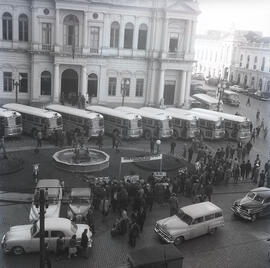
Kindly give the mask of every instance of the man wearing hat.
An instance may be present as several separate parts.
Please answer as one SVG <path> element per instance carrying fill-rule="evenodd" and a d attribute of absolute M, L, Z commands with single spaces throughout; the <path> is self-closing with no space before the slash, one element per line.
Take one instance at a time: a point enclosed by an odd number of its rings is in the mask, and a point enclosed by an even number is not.
<path fill-rule="evenodd" d="M 178 200 L 175 193 L 172 193 L 170 199 L 169 198 L 170 212 L 170 216 L 172 216 L 178 213 L 179 207 Z"/>

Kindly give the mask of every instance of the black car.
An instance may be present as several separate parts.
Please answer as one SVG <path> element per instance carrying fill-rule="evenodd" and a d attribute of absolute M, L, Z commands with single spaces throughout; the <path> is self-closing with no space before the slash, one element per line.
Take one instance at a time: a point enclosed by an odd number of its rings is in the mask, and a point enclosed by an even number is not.
<path fill-rule="evenodd" d="M 234 214 L 239 216 L 245 219 L 249 220 L 253 222 L 254 221 L 259 217 L 270 215 L 270 188 L 264 187 L 260 187 L 252 190 L 243 198 L 235 201 L 231 209 L 234 213 Z"/>

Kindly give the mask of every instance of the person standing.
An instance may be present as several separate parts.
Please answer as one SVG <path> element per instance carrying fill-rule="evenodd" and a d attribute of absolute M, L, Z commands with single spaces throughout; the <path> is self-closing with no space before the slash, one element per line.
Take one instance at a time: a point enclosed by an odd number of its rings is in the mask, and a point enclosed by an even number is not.
<path fill-rule="evenodd" d="M 5 147 L 4 137 L 4 133 L 2 136 L 1 134 L 0 143 L 0 149 L 4 150 L 3 151 L 3 158 L 6 159 L 7 159 L 7 155 Z"/>
<path fill-rule="evenodd" d="M 263 131 L 264 141 L 266 138 L 268 133 L 268 129 L 266 125 L 264 129 L 263 127 Z"/>
<path fill-rule="evenodd" d="M 84 258 L 88 259 L 88 245 L 89 239 L 88 241 L 87 231 L 89 230 L 85 229 L 84 230 L 81 237 L 81 241 L 82 253 Z"/>
<path fill-rule="evenodd" d="M 151 137 L 150 140 L 150 153 L 153 154 L 154 154 L 154 151 L 155 141 L 153 137 Z"/>
<path fill-rule="evenodd" d="M 191 145 L 188 150 L 188 162 L 190 163 L 192 161 L 193 151 L 193 149 Z"/>
<path fill-rule="evenodd" d="M 139 238 L 139 227 L 135 220 L 133 220 L 131 226 L 130 225 L 129 238 L 129 245 L 134 248 L 136 247 L 136 240 L 138 236 Z"/>
<path fill-rule="evenodd" d="M 47 266 L 47 268 L 51 268 L 52 267 L 52 263 L 50 258 L 50 254 L 48 244 L 48 242 L 45 242 L 45 246 L 44 259 L 45 263 Z"/>
<path fill-rule="evenodd" d="M 249 155 L 251 150 L 253 146 L 251 142 L 251 141 L 252 140 L 248 141 L 247 145 L 246 143 L 247 154 Z"/>
<path fill-rule="evenodd" d="M 74 235 L 70 238 L 69 242 L 68 257 L 68 258 L 72 258 L 70 257 L 75 256 L 76 258 L 77 254 L 77 249 L 76 245 L 77 245 L 76 235 Z"/>
<path fill-rule="evenodd" d="M 97 140 L 98 149 L 101 150 L 102 150 L 103 142 L 103 138 L 102 131 L 100 131 L 98 135 Z"/>
<path fill-rule="evenodd" d="M 37 142 L 37 148 L 39 148 L 40 147 L 41 149 L 42 145 L 42 140 L 43 136 L 42 138 L 42 132 L 39 130 L 37 133 L 37 138 L 36 136 Z"/>
<path fill-rule="evenodd" d="M 115 140 L 115 151 L 118 153 L 120 153 L 119 146 L 121 145 L 121 141 L 119 136 L 117 136 Z"/>
<path fill-rule="evenodd" d="M 237 184 L 238 182 L 238 181 L 240 174 L 241 171 L 240 170 L 239 164 L 235 164 L 237 165 L 233 168 L 233 172 L 234 184 Z"/>
<path fill-rule="evenodd" d="M 245 171 L 246 171 L 245 175 L 245 179 L 248 179 L 249 177 L 249 175 L 251 171 L 252 167 L 249 159 L 246 164 Z"/>
<path fill-rule="evenodd" d="M 63 235 L 60 235 L 56 242 L 56 259 L 57 261 L 62 259 L 65 253 L 65 241 L 63 237 Z"/>
<path fill-rule="evenodd" d="M 146 216 L 146 212 L 144 207 L 142 206 L 141 206 L 138 213 L 137 218 L 137 223 L 139 227 L 141 233 L 143 231 L 143 227 L 145 222 Z"/>
<path fill-rule="evenodd" d="M 213 188 L 212 183 L 208 183 L 205 187 L 204 189 L 204 193 L 207 197 L 209 202 L 211 202 L 211 197 L 213 193 Z"/>
<path fill-rule="evenodd" d="M 251 106 L 250 97 L 251 96 L 249 96 L 246 103 L 246 106 Z"/>
<path fill-rule="evenodd" d="M 176 144 L 174 140 L 172 140 L 170 146 L 170 152 L 173 156 L 174 155 Z"/>
<path fill-rule="evenodd" d="M 258 188 L 259 187 L 264 187 L 265 181 L 265 173 L 263 169 L 260 173 L 259 178 Z"/>
<path fill-rule="evenodd" d="M 169 199 L 170 212 L 170 216 L 172 216 L 178 213 L 179 207 L 178 200 L 175 193 L 172 193 L 170 198 Z"/>
<path fill-rule="evenodd" d="M 257 109 L 256 118 L 257 121 L 261 120 L 260 119 L 260 111 L 261 110 Z"/>
<path fill-rule="evenodd" d="M 241 177 L 244 181 L 245 178 L 246 170 L 246 164 L 244 160 L 243 160 L 240 166 L 241 172 Z"/>

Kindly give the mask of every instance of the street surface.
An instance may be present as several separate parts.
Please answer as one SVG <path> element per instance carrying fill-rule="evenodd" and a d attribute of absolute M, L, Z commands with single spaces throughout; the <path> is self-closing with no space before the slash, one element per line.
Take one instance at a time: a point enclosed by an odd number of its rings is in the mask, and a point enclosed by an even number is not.
<path fill-rule="evenodd" d="M 267 253 L 270 248 L 270 243 L 265 240 L 270 237 L 270 217 L 257 220 L 253 223 L 232 216 L 230 209 L 233 201 L 241 197 L 250 189 L 255 188 L 254 184 L 241 182 L 237 185 L 219 185 L 214 187 L 213 202 L 223 209 L 225 221 L 225 227 L 221 228 L 212 236 L 207 235 L 187 241 L 178 247 L 184 257 L 184 268 L 225 268 L 254 267 L 259 268 L 270 267 L 267 257 Z M 22 137 L 20 140 L 14 139 L 6 142 L 9 155 L 24 159 L 25 163 L 24 169 L 18 173 L 4 176 L 0 176 L 0 191 L 4 188 L 9 191 L 22 192 L 33 192 L 32 164 L 36 162 L 40 163 L 40 177 L 64 180 L 67 188 L 87 185 L 82 176 L 65 173 L 56 169 L 53 165 L 51 155 L 59 149 L 44 142 L 44 147 L 39 154 L 34 154 L 33 149 L 36 143 L 29 137 Z M 53 256 L 53 267 L 81 267 L 104 268 L 114 268 L 119 267 L 125 262 L 127 253 L 132 250 L 128 245 L 128 236 L 111 238 L 110 232 L 113 222 L 118 215 L 111 213 L 103 223 L 101 219 L 101 213 L 96 211 L 96 233 L 93 239 L 94 243 L 88 260 L 78 257 L 70 260 L 66 259 L 57 262 Z M 12 226 L 28 223 L 30 204 L 12 204 L 0 202 L 0 237 Z M 144 229 L 137 242 L 136 248 L 154 245 L 162 243 L 154 233 L 153 228 L 156 220 L 169 216 L 169 208 L 167 204 L 160 205 L 155 203 L 152 212 L 147 216 Z M 225 111 L 233 114 L 237 111 L 241 114 L 250 118 L 253 122 L 254 127 L 256 127 L 256 111 L 260 108 L 261 116 L 270 129 L 270 103 L 251 99 L 251 107 L 246 107 L 247 96 L 240 95 L 241 104 L 239 108 L 225 106 Z M 104 150 L 110 154 L 113 159 L 119 159 L 122 154 L 132 155 L 134 150 L 144 152 L 149 152 L 149 142 L 142 139 L 138 141 L 124 141 L 120 149 L 120 155 L 111 150 L 111 138 L 107 137 L 104 140 Z M 0 253 L 0 268 L 39 267 L 39 254 L 29 254 L 22 256 L 7 256 Z M 264 140 L 261 135 L 255 142 L 250 158 L 252 164 L 257 153 L 259 154 L 263 165 L 268 158 L 269 154 L 269 137 Z M 139 169 L 134 165 L 123 165 L 122 174 L 129 174 L 131 170 L 145 178 L 151 172 Z M 226 146 L 227 141 L 205 142 L 213 150 Z M 119 166 L 111 165 L 109 169 L 102 172 L 103 175 L 117 175 Z M 179 194 L 179 202 L 180 206 L 191 204 L 191 200 Z M 161 153 L 169 153 L 169 142 L 164 141 L 161 145 Z M 182 154 L 184 141 L 177 141 L 175 152 Z M 61 211 L 61 215 L 65 216 L 65 206 Z"/>

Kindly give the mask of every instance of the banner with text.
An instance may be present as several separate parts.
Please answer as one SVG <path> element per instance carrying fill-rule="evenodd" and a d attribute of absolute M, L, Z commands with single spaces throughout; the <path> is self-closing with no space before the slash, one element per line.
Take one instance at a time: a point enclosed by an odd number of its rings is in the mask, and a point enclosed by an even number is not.
<path fill-rule="evenodd" d="M 121 163 L 126 163 L 141 162 L 150 161 L 161 160 L 162 158 L 162 154 L 158 154 L 158 155 L 139 156 L 129 157 L 121 157 Z"/>

